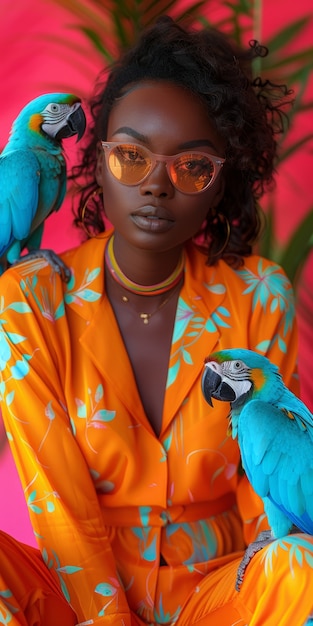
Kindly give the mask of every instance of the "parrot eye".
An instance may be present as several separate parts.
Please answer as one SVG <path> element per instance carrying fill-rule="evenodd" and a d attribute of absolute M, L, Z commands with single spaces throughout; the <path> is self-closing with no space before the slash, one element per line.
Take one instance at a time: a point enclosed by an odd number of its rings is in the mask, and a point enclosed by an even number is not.
<path fill-rule="evenodd" d="M 234 362 L 234 368 L 236 369 L 240 369 L 242 364 L 241 365 L 241 361 L 238 361 Z"/>
<path fill-rule="evenodd" d="M 46 107 L 43 113 L 48 116 L 51 115 L 55 116 L 57 114 L 61 114 L 62 108 L 58 103 L 49 103 Z"/>

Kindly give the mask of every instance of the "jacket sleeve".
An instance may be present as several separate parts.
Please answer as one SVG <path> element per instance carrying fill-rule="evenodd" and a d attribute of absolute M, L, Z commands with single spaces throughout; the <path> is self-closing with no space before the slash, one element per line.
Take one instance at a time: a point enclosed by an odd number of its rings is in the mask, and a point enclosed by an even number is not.
<path fill-rule="evenodd" d="M 45 564 L 58 583 L 65 597 L 75 612 L 79 623 L 119 626 L 130 626 L 131 618 L 125 594 L 119 579 L 109 540 L 106 531 L 90 471 L 71 429 L 71 423 L 65 404 L 52 334 L 46 333 L 45 318 L 50 312 L 41 310 L 39 317 L 34 298 L 28 298 L 31 289 L 21 278 L 16 270 L 10 269 L 2 276 L 0 282 L 1 303 L 0 344 L 0 395 L 3 418 L 14 458 L 24 491 L 31 521 Z"/>
<path fill-rule="evenodd" d="M 293 289 L 282 269 L 270 263 L 267 271 L 272 273 L 271 289 L 265 286 L 263 296 L 252 302 L 251 311 L 251 319 L 249 335 L 249 347 L 262 353 L 278 366 L 286 386 L 299 397 L 300 389 L 297 367 L 298 347 L 298 334 L 295 313 L 295 306 Z M 244 537 L 247 544 L 253 541 L 261 531 L 269 528 L 268 522 L 264 512 L 262 501 L 252 488 L 246 476 L 243 474 L 239 481 L 237 489 L 237 502 L 244 526 Z"/>

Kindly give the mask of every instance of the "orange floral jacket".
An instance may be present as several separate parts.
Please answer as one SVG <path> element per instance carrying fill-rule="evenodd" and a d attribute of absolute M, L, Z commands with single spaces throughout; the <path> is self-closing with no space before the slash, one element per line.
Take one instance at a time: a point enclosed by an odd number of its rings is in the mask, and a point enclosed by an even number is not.
<path fill-rule="evenodd" d="M 161 432 L 159 438 L 155 435 L 144 413 L 132 370 L 113 311 L 105 293 L 104 252 L 108 237 L 89 241 L 62 256 L 72 270 L 72 278 L 66 285 L 44 260 L 23 263 L 7 271 L 0 279 L 1 308 L 0 319 L 0 389 L 3 417 L 17 467 L 23 486 L 31 520 L 44 561 L 76 613 L 80 623 L 110 624 L 128 623 L 129 607 L 148 623 L 174 621 L 185 599 L 201 578 L 253 539 L 266 523 L 260 502 L 239 470 L 238 444 L 228 434 L 228 405 L 217 402 L 213 408 L 206 403 L 200 390 L 204 359 L 211 351 L 233 347 L 241 347 L 261 351 L 279 366 L 286 384 L 296 392 L 299 386 L 295 373 L 297 344 L 292 288 L 278 265 L 257 256 L 247 258 L 242 268 L 234 270 L 221 260 L 214 268 L 206 266 L 204 256 L 191 245 L 187 245 L 185 279 L 179 297 L 172 342 Z M 161 553 L 169 566 L 159 566 Z"/>

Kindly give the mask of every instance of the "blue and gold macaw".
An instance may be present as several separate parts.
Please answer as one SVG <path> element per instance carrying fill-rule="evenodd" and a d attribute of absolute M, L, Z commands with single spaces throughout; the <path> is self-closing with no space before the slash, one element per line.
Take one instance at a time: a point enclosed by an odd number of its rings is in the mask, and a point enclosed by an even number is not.
<path fill-rule="evenodd" d="M 17 261 L 23 249 L 34 250 L 40 248 L 45 219 L 54 211 L 58 211 L 62 204 L 66 190 L 66 163 L 63 153 L 62 140 L 76 134 L 80 140 L 85 130 L 86 120 L 79 98 L 72 94 L 60 93 L 50 93 L 39 96 L 24 107 L 13 123 L 9 139 L 0 156 L 0 273 L 9 265 Z M 57 271 L 66 271 L 52 251 L 40 250 L 40 256 L 45 256 Z"/>
<path fill-rule="evenodd" d="M 212 405 L 212 398 L 230 403 L 230 420 L 233 439 L 237 437 L 244 470 L 256 493 L 262 498 L 273 537 L 278 538 L 291 532 L 293 525 L 305 533 L 313 534 L 313 415 L 301 400 L 294 395 L 284 384 L 278 368 L 262 355 L 246 349 L 230 349 L 213 353 L 206 359 L 202 382 L 202 391 L 207 402 Z"/>

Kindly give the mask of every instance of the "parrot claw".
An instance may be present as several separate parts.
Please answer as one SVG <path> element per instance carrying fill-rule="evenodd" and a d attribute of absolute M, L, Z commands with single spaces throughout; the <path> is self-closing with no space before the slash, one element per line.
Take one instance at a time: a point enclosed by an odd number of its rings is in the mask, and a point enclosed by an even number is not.
<path fill-rule="evenodd" d="M 53 250 L 44 249 L 39 249 L 37 250 L 33 250 L 16 261 L 11 265 L 15 265 L 22 262 L 26 262 L 42 258 L 46 260 L 49 265 L 53 268 L 53 270 L 59 274 L 64 282 L 68 283 L 71 277 L 71 270 Z"/>
<path fill-rule="evenodd" d="M 237 572 L 235 588 L 239 592 L 241 587 L 246 569 L 254 555 L 259 551 L 265 547 L 274 540 L 271 530 L 267 530 L 262 532 L 257 536 L 256 541 L 249 544 L 239 565 Z"/>

